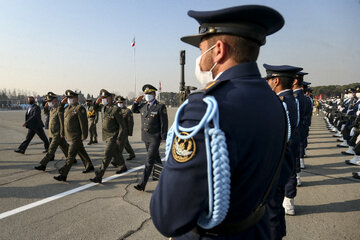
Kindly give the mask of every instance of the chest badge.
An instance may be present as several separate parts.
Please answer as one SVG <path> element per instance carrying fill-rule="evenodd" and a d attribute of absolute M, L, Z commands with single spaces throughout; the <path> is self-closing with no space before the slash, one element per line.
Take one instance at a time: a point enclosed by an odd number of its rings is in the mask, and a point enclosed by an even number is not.
<path fill-rule="evenodd" d="M 178 162 L 182 163 L 186 162 L 190 160 L 195 156 L 196 150 L 196 143 L 194 139 L 195 138 L 191 138 L 186 140 L 181 139 L 176 136 L 175 135 L 174 141 L 172 147 L 172 155 L 174 159 Z M 185 132 L 181 132 L 182 135 L 189 135 L 189 134 Z"/>

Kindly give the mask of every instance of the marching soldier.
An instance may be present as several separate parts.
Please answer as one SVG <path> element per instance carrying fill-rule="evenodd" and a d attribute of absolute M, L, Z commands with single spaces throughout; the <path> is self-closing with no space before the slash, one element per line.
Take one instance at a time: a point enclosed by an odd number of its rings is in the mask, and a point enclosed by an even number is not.
<path fill-rule="evenodd" d="M 167 161 L 161 173 L 159 181 L 150 203 L 150 215 L 155 226 L 163 235 L 177 239 L 269 239 L 268 221 L 257 224 L 263 217 L 266 211 L 264 205 L 268 198 L 268 193 L 272 188 L 281 166 L 282 156 L 285 149 L 287 137 L 287 118 L 281 102 L 261 76 L 256 63 L 260 47 L 265 44 L 266 36 L 277 32 L 284 24 L 284 19 L 276 10 L 264 6 L 246 5 L 212 11 L 189 11 L 188 15 L 198 21 L 200 25 L 198 34 L 184 37 L 180 40 L 200 48 L 201 54 L 196 60 L 196 76 L 199 82 L 207 84 L 203 90 L 189 96 L 188 100 L 178 111 L 171 131 L 172 139 L 167 150 Z"/>
<path fill-rule="evenodd" d="M 88 123 L 86 114 L 86 110 L 83 106 L 79 104 L 78 99 L 78 93 L 74 92 L 71 90 L 66 90 L 65 95 L 66 97 L 61 101 L 62 107 L 64 106 L 67 101 L 68 105 L 64 113 L 64 123 L 65 139 L 69 141 L 69 145 L 68 154 L 65 165 L 59 170 L 60 176 L 54 176 L 54 179 L 61 181 L 66 181 L 69 172 L 77 154 L 81 156 L 85 169 L 83 173 L 94 171 L 94 167 L 84 147 L 83 142 L 87 137 L 88 133 Z"/>
<path fill-rule="evenodd" d="M 166 140 L 168 127 L 168 119 L 166 107 L 164 104 L 162 104 L 155 99 L 157 89 L 153 86 L 149 84 L 145 84 L 142 89 L 145 95 L 146 96 L 142 95 L 138 97 L 132 107 L 132 113 L 141 113 L 142 133 L 142 140 L 144 141 L 147 152 L 147 154 L 144 172 L 141 180 L 134 188 L 140 191 L 144 191 L 149 177 L 155 163 L 162 164 L 159 152 L 159 147 L 162 140 Z M 144 98 L 146 102 L 142 102 L 143 98 Z"/>
<path fill-rule="evenodd" d="M 49 149 L 44 158 L 40 161 L 40 165 L 34 167 L 35 169 L 45 171 L 47 166 L 48 162 L 54 160 L 55 153 L 58 147 L 59 146 L 67 159 L 68 153 L 68 145 L 64 137 L 64 115 L 63 108 L 59 104 L 58 100 L 58 96 L 51 92 L 49 92 L 46 96 L 45 100 L 46 102 L 44 109 L 50 109 L 49 113 L 49 134 L 52 139 Z"/>
<path fill-rule="evenodd" d="M 125 137 L 124 120 L 122 116 L 121 111 L 113 102 L 113 95 L 103 88 L 100 92 L 100 96 L 97 100 L 95 104 L 96 111 L 100 108 L 100 101 L 102 104 L 101 110 L 102 118 L 102 137 L 106 144 L 104 154 L 104 158 L 102 164 L 99 169 L 95 171 L 95 177 L 89 180 L 96 183 L 102 183 L 102 178 L 112 158 L 115 157 L 119 144 L 123 144 Z M 115 173 L 122 173 L 128 171 L 123 158 L 115 159 L 120 161 L 118 164 L 119 170 Z"/>
<path fill-rule="evenodd" d="M 130 144 L 129 141 L 128 137 L 133 135 L 133 129 L 134 123 L 133 114 L 131 110 L 127 108 L 126 103 L 126 99 L 121 96 L 118 96 L 116 99 L 117 106 L 121 109 L 122 114 L 125 121 L 125 134 L 124 147 L 127 152 L 128 152 L 129 156 L 126 160 L 131 160 L 135 158 L 135 154 L 133 149 Z M 122 148 L 121 151 L 122 153 Z"/>
<path fill-rule="evenodd" d="M 96 127 L 98 120 L 98 111 L 95 110 L 94 105 L 92 99 L 87 99 L 86 101 L 87 109 L 88 107 L 87 112 L 88 122 L 89 128 L 90 140 L 88 143 L 88 145 L 90 145 L 94 143 L 98 143 L 97 138 L 97 132 Z"/>

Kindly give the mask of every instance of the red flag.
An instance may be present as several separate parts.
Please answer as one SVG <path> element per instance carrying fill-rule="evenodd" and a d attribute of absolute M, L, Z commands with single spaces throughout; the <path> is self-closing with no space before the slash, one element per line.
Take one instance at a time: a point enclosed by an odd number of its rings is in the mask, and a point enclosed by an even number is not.
<path fill-rule="evenodd" d="M 134 37 L 131 43 L 131 47 L 135 47 L 135 37 Z"/>

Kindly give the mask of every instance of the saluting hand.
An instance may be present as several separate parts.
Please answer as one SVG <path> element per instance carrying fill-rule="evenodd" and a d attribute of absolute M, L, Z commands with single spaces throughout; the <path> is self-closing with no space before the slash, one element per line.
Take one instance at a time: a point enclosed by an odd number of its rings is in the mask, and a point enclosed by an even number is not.
<path fill-rule="evenodd" d="M 98 97 L 100 98 L 97 98 L 96 103 L 97 104 L 98 104 L 102 101 L 102 97 Z"/>
<path fill-rule="evenodd" d="M 144 96 L 145 95 L 141 95 L 137 97 L 136 101 L 137 103 L 141 102 Z"/>
<path fill-rule="evenodd" d="M 65 105 L 67 103 L 67 99 L 69 98 L 65 97 L 61 100 L 61 104 Z"/>

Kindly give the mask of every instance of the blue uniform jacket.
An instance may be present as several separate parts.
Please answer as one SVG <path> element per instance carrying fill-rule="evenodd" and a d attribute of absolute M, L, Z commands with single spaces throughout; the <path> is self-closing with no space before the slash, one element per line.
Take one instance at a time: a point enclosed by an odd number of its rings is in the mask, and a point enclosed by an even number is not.
<path fill-rule="evenodd" d="M 286 103 L 289 115 L 290 122 L 291 128 L 291 137 L 286 149 L 281 171 L 279 179 L 279 185 L 284 186 L 288 180 L 295 167 L 295 157 L 294 147 L 298 145 L 299 135 L 297 126 L 298 114 L 297 106 L 293 92 L 291 89 L 282 92 L 278 95 L 282 101 Z"/>
<path fill-rule="evenodd" d="M 301 142 L 305 142 L 304 141 L 306 137 L 306 120 L 307 106 L 307 102 L 306 97 L 302 89 L 297 89 L 293 91 L 297 98 L 299 102 L 300 114 L 299 133 Z"/>
<path fill-rule="evenodd" d="M 216 83 L 202 92 L 190 95 L 189 104 L 185 107 L 179 123 L 186 128 L 198 123 L 203 116 L 207 106 L 202 100 L 207 94 L 215 97 L 218 103 L 220 116 L 220 127 L 226 134 L 231 170 L 231 198 L 230 207 L 225 222 L 237 222 L 244 219 L 257 207 L 273 176 L 283 148 L 285 132 L 286 117 L 280 100 L 270 88 L 265 80 L 261 78 L 256 62 L 239 64 L 223 72 Z M 208 209 L 208 200 L 207 164 L 203 130 L 194 137 L 196 145 L 196 155 L 188 161 L 181 163 L 176 161 L 171 153 L 164 167 L 157 187 L 151 199 L 150 207 L 152 220 L 157 229 L 165 236 L 180 236 L 192 230 L 197 225 L 197 221 L 201 212 Z M 255 234 L 261 234 L 266 235 L 265 230 L 258 226 L 250 228 L 241 234 L 242 239 L 253 239 Z"/>

